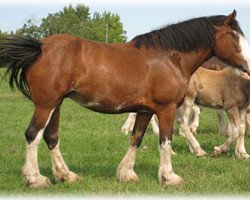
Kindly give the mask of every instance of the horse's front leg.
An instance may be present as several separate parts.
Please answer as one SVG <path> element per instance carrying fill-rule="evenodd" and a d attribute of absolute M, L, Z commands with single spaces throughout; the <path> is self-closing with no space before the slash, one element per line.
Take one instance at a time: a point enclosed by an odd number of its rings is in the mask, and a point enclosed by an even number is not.
<path fill-rule="evenodd" d="M 51 119 L 45 130 L 44 135 L 44 139 L 50 151 L 52 163 L 52 172 L 55 177 L 56 181 L 60 182 L 64 182 L 73 183 L 81 180 L 81 178 L 75 173 L 70 171 L 65 163 L 60 151 L 59 146 L 58 131 L 60 112 L 60 106 L 58 106 L 51 117 Z"/>
<path fill-rule="evenodd" d="M 241 123 L 240 114 L 238 109 L 237 106 L 235 106 L 231 108 L 227 110 L 226 110 L 228 117 L 231 129 L 230 134 L 226 142 L 218 147 L 214 147 L 214 150 L 213 155 L 217 156 L 218 155 L 228 152 L 229 149 L 233 142 L 238 138 L 239 134 L 240 127 Z"/>
<path fill-rule="evenodd" d="M 140 145 L 142 141 L 147 126 L 152 116 L 152 113 L 148 113 L 144 112 L 142 113 L 138 113 L 136 117 L 135 123 L 132 134 L 131 139 L 130 146 L 126 154 L 121 162 L 118 166 L 117 171 L 117 176 L 120 182 L 134 182 L 139 181 L 139 179 L 133 168 L 134 168 L 136 153 L 137 149 Z"/>
<path fill-rule="evenodd" d="M 178 185 L 184 183 L 183 178 L 174 173 L 172 168 L 171 157 L 171 151 L 172 133 L 176 112 L 176 106 L 177 105 L 174 104 L 163 107 L 162 106 L 158 109 L 156 113 L 159 121 L 160 135 L 159 133 L 160 145 L 160 162 L 158 174 L 159 183 L 163 185 Z"/>

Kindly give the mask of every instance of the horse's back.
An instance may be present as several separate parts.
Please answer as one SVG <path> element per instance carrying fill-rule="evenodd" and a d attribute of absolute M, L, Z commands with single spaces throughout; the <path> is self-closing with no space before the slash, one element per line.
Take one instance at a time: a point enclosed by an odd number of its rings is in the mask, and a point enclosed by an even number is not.
<path fill-rule="evenodd" d="M 245 97 L 244 90 L 245 92 L 244 85 L 245 81 L 231 68 L 225 68 L 221 70 L 217 71 L 203 68 L 199 68 L 195 74 L 191 78 L 188 91 L 188 95 L 191 91 L 195 91 L 195 95 L 196 103 L 206 106 L 218 108 L 221 108 L 229 104 L 232 105 L 236 102 L 241 102 L 245 101 L 246 95 Z"/>

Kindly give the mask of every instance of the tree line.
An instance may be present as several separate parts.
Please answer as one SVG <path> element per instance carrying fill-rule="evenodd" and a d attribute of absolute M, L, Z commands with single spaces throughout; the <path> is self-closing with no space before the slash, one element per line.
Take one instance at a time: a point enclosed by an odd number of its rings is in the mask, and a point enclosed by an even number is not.
<path fill-rule="evenodd" d="M 91 17 L 90 8 L 82 4 L 79 4 L 74 7 L 70 4 L 68 7 L 64 7 L 63 10 L 55 13 L 50 13 L 47 17 L 42 19 L 41 23 L 38 25 L 34 19 L 30 19 L 25 22 L 23 26 L 10 34 L 23 35 L 33 37 L 38 39 L 49 36 L 55 34 L 70 34 L 76 36 L 98 41 L 102 42 L 119 43 L 124 43 L 126 40 L 126 31 L 124 31 L 122 23 L 118 14 L 111 13 L 106 11 L 102 13 L 95 12 Z M 0 36 L 8 34 L 0 31 Z"/>

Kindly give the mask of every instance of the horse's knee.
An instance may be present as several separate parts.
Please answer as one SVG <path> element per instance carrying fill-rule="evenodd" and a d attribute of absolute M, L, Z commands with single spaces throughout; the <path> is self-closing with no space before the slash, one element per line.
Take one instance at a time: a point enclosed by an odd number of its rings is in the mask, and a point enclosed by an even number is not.
<path fill-rule="evenodd" d="M 239 133 L 240 131 L 236 128 L 234 128 L 231 133 L 230 137 L 233 139 L 237 139 L 239 137 Z"/>
<path fill-rule="evenodd" d="M 43 137 L 47 145 L 50 150 L 54 149 L 55 147 L 58 143 L 58 132 L 53 132 L 55 133 L 50 132 L 50 130 L 45 130 L 44 135 L 43 133 Z"/>
<path fill-rule="evenodd" d="M 32 143 L 35 139 L 38 133 L 35 127 L 31 125 L 32 126 L 29 126 L 25 132 L 25 137 L 28 144 Z"/>

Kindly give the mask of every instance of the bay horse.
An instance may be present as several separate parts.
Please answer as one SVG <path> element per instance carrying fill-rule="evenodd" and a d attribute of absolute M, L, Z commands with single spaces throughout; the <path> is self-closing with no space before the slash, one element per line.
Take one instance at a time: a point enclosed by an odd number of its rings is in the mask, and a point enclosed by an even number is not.
<path fill-rule="evenodd" d="M 159 140 L 160 148 L 160 161 L 158 175 L 159 183 L 163 185 L 174 185 L 183 183 L 183 178 L 174 173 L 171 160 L 172 129 L 175 117 L 176 109 L 182 104 L 190 77 L 200 65 L 214 55 L 228 62 L 240 70 L 249 71 L 240 43 L 239 34 L 232 27 L 236 26 L 243 36 L 243 34 L 236 20 L 236 10 L 227 16 L 222 15 L 196 18 L 174 24 L 137 36 L 126 44 L 111 44 L 101 43 L 63 34 L 50 36 L 39 41 L 31 38 L 18 37 L 2 38 L 0 42 L 0 65 L 6 67 L 10 75 L 10 86 L 16 86 L 27 97 L 33 101 L 35 108 L 34 114 L 25 133 L 26 141 L 26 158 L 22 173 L 26 184 L 33 188 L 50 186 L 51 184 L 48 178 L 40 174 L 37 157 L 38 146 L 42 137 L 43 137 L 50 151 L 52 160 L 52 171 L 56 181 L 64 181 L 72 183 L 80 180 L 79 176 L 67 168 L 59 149 L 58 131 L 60 110 L 63 99 L 67 97 L 72 99 L 81 105 L 94 111 L 104 113 L 138 112 L 136 120 L 128 150 L 117 169 L 117 176 L 120 182 L 138 181 L 139 179 L 133 169 L 135 162 L 136 152 L 142 141 L 147 125 L 154 113 L 158 116 L 160 132 Z"/>

